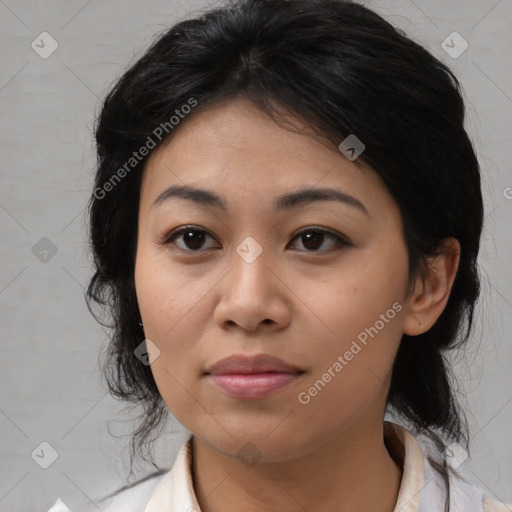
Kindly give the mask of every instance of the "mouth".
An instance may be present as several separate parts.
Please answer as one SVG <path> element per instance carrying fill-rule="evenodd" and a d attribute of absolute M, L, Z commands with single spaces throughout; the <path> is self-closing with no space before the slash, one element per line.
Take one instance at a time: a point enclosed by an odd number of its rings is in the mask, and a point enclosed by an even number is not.
<path fill-rule="evenodd" d="M 214 385 L 231 397 L 238 399 L 262 399 L 273 395 L 280 391 L 299 378 L 302 373 L 289 373 L 267 372 L 266 373 L 244 374 L 211 375 L 209 376 Z"/>
<path fill-rule="evenodd" d="M 205 376 L 212 382 L 214 386 L 232 398 L 249 400 L 267 398 L 279 392 L 301 377 L 306 372 L 295 366 L 286 363 L 277 357 L 264 354 L 254 356 L 234 355 L 218 361 L 205 372 Z"/>

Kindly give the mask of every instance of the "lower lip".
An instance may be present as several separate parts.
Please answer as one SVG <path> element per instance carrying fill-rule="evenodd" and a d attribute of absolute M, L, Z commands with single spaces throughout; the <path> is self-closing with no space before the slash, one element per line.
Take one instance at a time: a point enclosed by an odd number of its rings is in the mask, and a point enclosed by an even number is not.
<path fill-rule="evenodd" d="M 300 373 L 287 373 L 271 372 L 273 373 L 209 375 L 213 383 L 224 392 L 233 398 L 244 399 L 260 399 L 268 397 L 276 393 L 288 385 L 299 377 Z"/>

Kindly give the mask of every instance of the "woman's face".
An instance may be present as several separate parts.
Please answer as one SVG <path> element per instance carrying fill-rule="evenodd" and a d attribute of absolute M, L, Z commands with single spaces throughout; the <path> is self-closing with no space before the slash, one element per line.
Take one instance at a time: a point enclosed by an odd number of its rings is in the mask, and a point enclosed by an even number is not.
<path fill-rule="evenodd" d="M 400 211 L 375 171 L 356 166 L 335 148 L 331 150 L 309 136 L 285 130 L 250 104 L 240 99 L 200 112 L 182 122 L 168 142 L 154 151 L 147 162 L 142 181 L 135 276 L 137 296 L 148 346 L 151 368 L 161 396 L 172 413 L 193 435 L 223 453 L 234 457 L 242 447 L 249 446 L 267 461 L 287 460 L 308 453 L 350 429 L 375 429 L 384 413 L 391 369 L 401 338 L 406 310 L 408 262 Z M 219 361 L 231 355 L 254 356 L 263 354 L 278 357 L 292 368 L 245 366 L 212 367 Z M 328 188 L 339 191 L 338 200 L 277 200 L 282 196 Z M 202 189 L 209 195 L 175 194 L 161 195 L 172 186 Z M 188 225 L 188 231 L 171 238 L 170 232 Z"/>

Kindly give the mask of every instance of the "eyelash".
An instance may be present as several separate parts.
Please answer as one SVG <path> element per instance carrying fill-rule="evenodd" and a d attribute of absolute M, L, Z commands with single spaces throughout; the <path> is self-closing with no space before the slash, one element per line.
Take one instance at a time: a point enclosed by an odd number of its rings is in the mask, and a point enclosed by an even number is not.
<path fill-rule="evenodd" d="M 336 242 L 331 249 L 323 250 L 313 250 L 309 251 L 307 250 L 299 251 L 313 254 L 317 253 L 330 254 L 341 250 L 352 245 L 348 240 L 332 231 L 319 227 L 311 226 L 296 233 L 292 239 L 293 240 L 307 233 L 320 233 L 336 239 Z M 174 240 L 181 235 L 190 232 L 198 232 L 205 233 L 210 237 L 215 238 L 204 229 L 200 229 L 194 226 L 185 226 L 172 231 L 163 237 L 159 242 L 160 245 L 167 246 L 174 244 Z M 178 247 L 178 250 L 187 253 L 195 253 L 206 252 L 201 250 L 182 249 Z"/>

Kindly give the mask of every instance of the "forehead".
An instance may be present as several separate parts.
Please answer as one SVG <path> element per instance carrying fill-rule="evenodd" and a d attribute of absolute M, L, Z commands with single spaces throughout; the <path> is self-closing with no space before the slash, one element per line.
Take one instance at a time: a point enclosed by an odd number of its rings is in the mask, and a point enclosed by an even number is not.
<path fill-rule="evenodd" d="M 336 187 L 351 195 L 371 199 L 369 208 L 375 208 L 381 202 L 391 199 L 376 172 L 350 161 L 332 144 L 313 136 L 310 127 L 302 125 L 303 129 L 295 131 L 283 127 L 248 101 L 239 99 L 198 111 L 183 121 L 167 140 L 151 154 L 146 164 L 143 177 L 141 200 L 147 208 L 163 190 L 171 185 L 193 185 L 215 191 L 229 200 L 235 196 L 244 198 L 248 201 L 268 202 L 270 207 L 272 198 L 295 189 L 319 187 Z"/>

